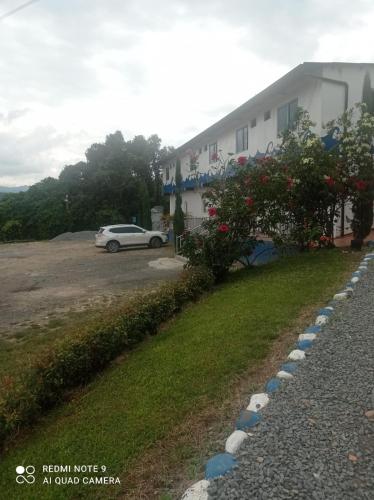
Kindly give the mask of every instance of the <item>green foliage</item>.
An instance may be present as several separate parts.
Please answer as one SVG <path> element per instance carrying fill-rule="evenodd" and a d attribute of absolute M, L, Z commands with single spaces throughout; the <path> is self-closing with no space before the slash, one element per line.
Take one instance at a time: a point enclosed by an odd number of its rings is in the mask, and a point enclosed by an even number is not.
<path fill-rule="evenodd" d="M 356 105 L 354 109 L 347 110 L 339 119 L 334 121 L 329 124 L 329 128 L 339 127 L 340 132 L 337 137 L 339 141 L 336 151 L 337 161 L 344 165 L 346 174 L 344 180 L 348 194 L 348 198 L 352 204 L 353 217 L 351 224 L 355 239 L 363 240 L 370 232 L 373 222 L 374 176 L 373 149 L 374 125 L 374 115 L 367 111 L 367 106 L 364 102 Z"/>
<path fill-rule="evenodd" d="M 101 225 L 119 223 L 131 223 L 133 217 L 137 217 L 141 225 L 148 229 L 152 228 L 150 207 L 155 204 L 163 204 L 160 164 L 164 156 L 170 153 L 168 148 L 161 149 L 159 136 L 153 135 L 147 139 L 142 136 L 136 136 L 133 140 L 125 141 L 120 131 L 107 136 L 104 143 L 94 144 L 86 151 L 86 161 L 66 166 L 60 174 L 59 179 L 47 178 L 31 187 L 27 192 L 5 195 L 0 201 L 0 229 L 10 220 L 20 221 L 21 227 L 17 239 L 49 239 L 65 231 L 95 230 Z"/>
<path fill-rule="evenodd" d="M 4 241 L 10 241 L 20 239 L 20 235 L 22 234 L 22 224 L 17 220 L 10 219 L 1 228 L 0 232 L 1 236 Z"/>
<path fill-rule="evenodd" d="M 370 75 L 368 72 L 365 75 L 363 85 L 363 89 L 362 102 L 366 104 L 367 112 L 371 114 L 374 114 L 374 91 L 371 86 L 371 82 Z"/>
<path fill-rule="evenodd" d="M 115 313 L 111 312 L 94 323 L 78 330 L 75 335 L 64 340 L 57 346 L 43 352 L 23 374 L 19 381 L 9 378 L 3 379 L 2 396 L 0 403 L 0 441 L 21 427 L 32 422 L 46 410 L 61 400 L 65 391 L 87 382 L 117 356 L 140 342 L 148 335 L 156 334 L 160 324 L 168 319 L 186 303 L 197 298 L 212 286 L 213 280 L 209 271 L 197 268 L 183 274 L 177 282 L 166 285 L 155 291 L 129 302 Z"/>
<path fill-rule="evenodd" d="M 173 223 L 174 237 L 182 235 L 185 227 L 184 222 L 184 214 L 182 208 L 181 186 L 182 182 L 181 167 L 180 160 L 178 157 L 176 167 L 176 187 L 175 192 L 176 196 L 175 205 L 175 210 L 173 219 Z"/>

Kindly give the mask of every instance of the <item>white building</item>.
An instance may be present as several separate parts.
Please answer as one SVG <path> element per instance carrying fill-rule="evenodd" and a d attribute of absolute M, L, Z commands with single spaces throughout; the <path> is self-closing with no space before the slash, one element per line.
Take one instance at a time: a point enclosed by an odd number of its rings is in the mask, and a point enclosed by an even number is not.
<path fill-rule="evenodd" d="M 174 214 L 175 202 L 175 169 L 177 156 L 181 159 L 182 187 L 182 207 L 187 217 L 199 219 L 207 216 L 207 209 L 202 198 L 204 187 L 209 181 L 214 170 L 214 153 L 221 151 L 222 157 L 226 158 L 229 152 L 237 156 L 256 156 L 271 152 L 279 143 L 278 134 L 292 122 L 293 115 L 297 107 L 301 107 L 309 112 L 312 121 L 316 123 L 315 132 L 322 136 L 327 144 L 329 139 L 324 130 L 324 124 L 342 114 L 344 110 L 351 107 L 362 100 L 363 82 L 366 72 L 374 82 L 374 63 L 329 63 L 307 62 L 299 65 L 274 83 L 177 149 L 174 156 L 169 158 L 163 165 L 163 173 L 164 193 L 170 195 L 170 214 Z M 198 175 L 191 167 L 191 154 L 196 155 L 198 160 Z M 349 223 L 345 221 L 344 228 L 346 232 L 350 232 Z"/>

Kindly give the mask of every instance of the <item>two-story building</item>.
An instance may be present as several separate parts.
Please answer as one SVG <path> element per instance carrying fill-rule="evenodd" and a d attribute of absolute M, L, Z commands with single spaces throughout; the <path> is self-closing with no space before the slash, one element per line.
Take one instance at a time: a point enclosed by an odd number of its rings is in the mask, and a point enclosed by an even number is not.
<path fill-rule="evenodd" d="M 255 157 L 271 153 L 279 143 L 279 133 L 285 129 L 292 123 L 297 107 L 301 107 L 309 112 L 311 118 L 315 124 L 315 132 L 323 137 L 327 134 L 323 127 L 327 122 L 337 117 L 356 103 L 362 101 L 362 93 L 365 74 L 369 73 L 372 83 L 374 79 L 374 63 L 332 63 L 304 62 L 217 122 L 175 150 L 175 154 L 166 160 L 163 166 L 163 174 L 164 192 L 170 196 L 170 214 L 174 214 L 175 202 L 175 180 L 176 158 L 180 157 L 182 178 L 182 209 L 188 217 L 198 220 L 207 216 L 207 207 L 202 197 L 205 187 L 213 177 L 218 151 L 225 159 L 229 153 L 234 153 L 236 157 L 242 155 Z M 196 157 L 198 163 L 197 172 L 190 156 Z M 345 230 L 349 232 L 349 223 L 345 220 Z"/>

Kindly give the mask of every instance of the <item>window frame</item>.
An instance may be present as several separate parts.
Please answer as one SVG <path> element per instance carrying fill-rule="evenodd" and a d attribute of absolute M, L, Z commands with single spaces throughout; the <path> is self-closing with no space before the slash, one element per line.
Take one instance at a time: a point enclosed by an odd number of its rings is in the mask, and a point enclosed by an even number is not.
<path fill-rule="evenodd" d="M 295 122 L 295 116 L 297 111 L 298 105 L 298 98 L 296 98 L 282 105 L 277 108 L 277 133 L 278 135 L 285 131 L 290 130 L 293 126 Z M 281 113 L 285 113 L 285 126 L 281 127 L 280 122 L 281 124 Z M 296 106 L 292 106 L 295 104 L 296 102 Z"/>
<path fill-rule="evenodd" d="M 248 149 L 248 144 L 249 140 L 248 131 L 248 124 L 238 129 L 237 128 L 235 133 L 236 145 L 236 153 L 238 153 L 249 150 Z"/>
<path fill-rule="evenodd" d="M 218 160 L 218 146 L 216 141 L 215 143 L 213 143 L 209 144 L 208 153 L 209 159 L 209 163 L 216 163 Z M 214 156 L 212 155 L 216 155 L 215 159 L 211 158 Z"/>

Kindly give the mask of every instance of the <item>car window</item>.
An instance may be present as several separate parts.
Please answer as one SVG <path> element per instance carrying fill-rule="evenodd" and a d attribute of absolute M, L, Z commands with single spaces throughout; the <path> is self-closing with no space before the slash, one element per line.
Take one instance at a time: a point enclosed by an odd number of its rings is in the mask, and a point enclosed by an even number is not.
<path fill-rule="evenodd" d="M 136 227 L 132 227 L 131 230 L 132 233 L 143 233 L 143 230 L 140 228 Z"/>
<path fill-rule="evenodd" d="M 118 227 L 116 228 L 111 228 L 110 231 L 111 233 L 120 234 L 126 233 L 130 233 L 132 232 L 130 227 Z"/>

